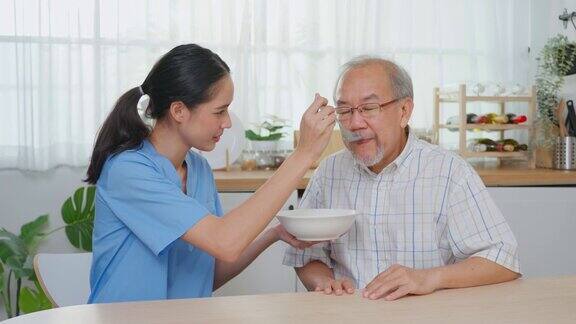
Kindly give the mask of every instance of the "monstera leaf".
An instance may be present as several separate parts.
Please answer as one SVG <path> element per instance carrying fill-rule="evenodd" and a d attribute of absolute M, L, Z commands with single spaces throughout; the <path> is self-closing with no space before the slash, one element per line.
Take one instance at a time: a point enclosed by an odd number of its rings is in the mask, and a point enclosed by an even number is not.
<path fill-rule="evenodd" d="M 65 232 L 71 244 L 80 249 L 91 252 L 92 250 L 92 237 L 94 214 L 95 210 L 94 205 L 95 191 L 95 187 L 90 186 L 88 187 L 82 187 L 76 190 L 74 194 L 65 201 L 61 209 L 62 218 L 66 224 Z"/>

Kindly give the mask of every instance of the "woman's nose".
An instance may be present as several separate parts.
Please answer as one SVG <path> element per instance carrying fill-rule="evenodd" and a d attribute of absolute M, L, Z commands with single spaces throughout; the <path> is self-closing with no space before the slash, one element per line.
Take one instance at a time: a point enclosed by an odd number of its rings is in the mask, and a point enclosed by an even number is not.
<path fill-rule="evenodd" d="M 232 124 L 230 116 L 228 113 L 226 113 L 225 118 L 221 127 L 225 129 L 231 128 Z"/>

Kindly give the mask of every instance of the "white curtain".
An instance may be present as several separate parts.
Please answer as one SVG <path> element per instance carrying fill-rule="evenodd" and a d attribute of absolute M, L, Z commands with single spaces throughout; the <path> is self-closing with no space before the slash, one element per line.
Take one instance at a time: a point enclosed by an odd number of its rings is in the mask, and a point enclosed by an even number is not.
<path fill-rule="evenodd" d="M 414 127 L 432 127 L 432 87 L 461 82 L 490 81 L 529 84 L 529 3 L 521 0 L 387 0 L 383 1 L 275 0 L 183 0 L 161 1 L 126 0 L 0 0 L 0 168 L 44 170 L 60 165 L 87 166 L 95 134 L 119 95 L 142 82 L 153 63 L 172 46 L 184 43 L 197 43 L 218 52 L 231 67 L 236 89 L 233 109 L 247 127 L 267 113 L 290 119 L 296 128 L 301 115 L 317 91 L 330 99 L 340 65 L 357 55 L 370 54 L 392 58 L 409 70 L 414 82 L 416 109 L 411 122 Z"/>

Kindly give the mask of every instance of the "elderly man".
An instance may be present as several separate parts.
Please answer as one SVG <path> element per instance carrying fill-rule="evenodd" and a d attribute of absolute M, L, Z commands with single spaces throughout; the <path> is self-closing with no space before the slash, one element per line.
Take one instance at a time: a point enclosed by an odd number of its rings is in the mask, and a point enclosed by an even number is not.
<path fill-rule="evenodd" d="M 515 279 L 520 276 L 516 240 L 508 225 L 474 169 L 457 155 L 418 139 L 409 131 L 408 123 L 413 109 L 413 93 L 411 79 L 405 70 L 390 61 L 377 58 L 358 58 L 346 64 L 335 88 L 336 115 L 341 128 L 358 135 L 353 141 L 344 141 L 347 148 L 325 159 L 313 175 L 301 201 L 300 208 L 341 208 L 358 210 L 358 215 L 351 229 L 338 239 L 301 250 L 290 248 L 285 253 L 284 264 L 294 267 L 300 279 L 308 290 L 337 294 L 352 293 L 355 288 L 363 289 L 362 295 L 367 298 L 393 300 L 409 294 L 418 295 L 428 294 L 440 289 L 466 287 L 498 283 Z"/>

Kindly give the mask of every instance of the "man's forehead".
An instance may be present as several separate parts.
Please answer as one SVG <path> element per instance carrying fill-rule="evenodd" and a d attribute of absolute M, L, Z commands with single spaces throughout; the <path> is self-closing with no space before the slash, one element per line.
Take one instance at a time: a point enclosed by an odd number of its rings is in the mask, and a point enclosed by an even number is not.
<path fill-rule="evenodd" d="M 388 91 L 390 81 L 387 69 L 380 65 L 372 64 L 370 65 L 354 68 L 353 68 L 345 72 L 339 82 L 337 92 L 337 96 L 341 96 L 342 91 L 344 90 L 348 91 L 348 88 L 365 88 L 368 93 L 360 94 L 365 97 L 374 93 L 378 94 L 381 90 Z"/>

